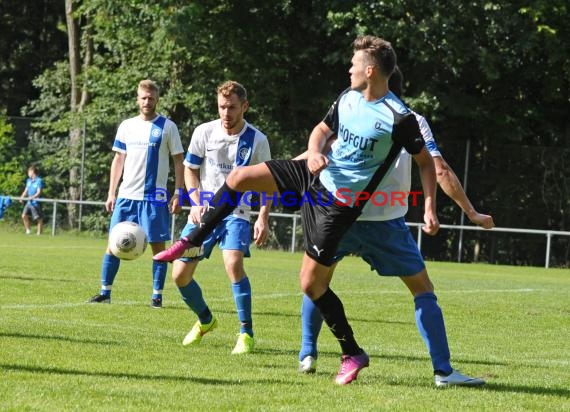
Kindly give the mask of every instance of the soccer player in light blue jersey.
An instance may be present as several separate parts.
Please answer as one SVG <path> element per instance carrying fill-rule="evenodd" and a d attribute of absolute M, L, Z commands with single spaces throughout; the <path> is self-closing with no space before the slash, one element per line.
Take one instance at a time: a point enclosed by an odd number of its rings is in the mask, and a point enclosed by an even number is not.
<path fill-rule="evenodd" d="M 325 321 L 339 343 L 342 353 L 340 369 L 335 379 L 336 384 L 344 385 L 354 381 L 361 369 L 369 365 L 369 357 L 357 343 L 340 299 L 330 288 L 330 268 L 333 263 L 339 241 L 361 212 L 358 193 L 374 180 L 394 147 L 403 147 L 412 154 L 419 166 L 426 203 L 425 222 L 430 231 L 438 225 L 435 213 L 435 187 L 436 181 L 434 165 L 425 147 L 417 121 L 404 104 L 388 88 L 388 80 L 396 64 L 396 55 L 390 43 L 383 39 L 372 36 L 363 36 L 354 40 L 350 74 L 351 87 L 341 94 L 323 121 L 314 128 L 309 138 L 307 160 L 272 160 L 258 165 L 234 168 L 212 201 L 213 206 L 202 217 L 200 226 L 176 242 L 167 250 L 154 256 L 156 261 L 171 261 L 181 256 L 187 249 L 200 246 L 221 220 L 234 210 L 227 198 L 235 202 L 243 192 L 251 190 L 263 193 L 292 192 L 300 199 L 307 199 L 301 206 L 305 248 L 300 275 L 301 288 L 319 309 Z M 321 152 L 327 140 L 334 134 L 339 135 L 327 157 Z M 335 199 L 330 202 L 321 202 L 331 196 Z"/>
<path fill-rule="evenodd" d="M 137 90 L 138 115 L 122 122 L 119 126 L 113 146 L 115 154 L 111 165 L 108 196 L 105 205 L 107 212 L 112 213 L 109 231 L 118 223 L 124 221 L 131 221 L 141 225 L 146 234 L 153 253 L 158 253 L 165 249 L 165 241 L 170 240 L 170 213 L 180 213 L 178 191 L 170 197 L 167 190 L 167 182 L 170 166 L 170 156 L 174 164 L 176 188 L 183 188 L 183 155 L 184 151 L 176 124 L 156 111 L 159 98 L 159 88 L 152 80 L 142 80 L 139 84 Z M 102 262 L 100 293 L 88 300 L 89 303 L 111 303 L 111 290 L 120 265 L 120 259 L 112 254 L 108 247 Z M 162 308 L 162 293 L 168 268 L 166 263 L 153 262 L 152 267 L 153 290 L 151 298 L 151 308 Z M 122 180 L 117 194 L 117 188 L 122 175 Z"/>
<path fill-rule="evenodd" d="M 183 236 L 187 235 L 200 223 L 202 215 L 208 206 L 206 193 L 212 194 L 222 187 L 230 171 L 236 167 L 259 164 L 271 158 L 269 144 L 266 136 L 245 120 L 244 115 L 249 106 L 246 89 L 240 83 L 233 81 L 226 81 L 217 88 L 217 104 L 220 118 L 200 125 L 194 131 L 184 162 L 186 188 L 192 205 L 187 224 L 182 231 Z M 217 327 L 218 322 L 206 303 L 199 285 L 194 276 L 199 260 L 209 257 L 215 245 L 218 244 L 223 253 L 224 266 L 231 283 L 240 326 L 237 342 L 231 354 L 243 354 L 252 352 L 254 348 L 254 337 L 252 319 L 251 285 L 244 268 L 244 257 L 251 257 L 249 248 L 251 235 L 250 220 L 251 201 L 243 201 L 224 219 L 204 241 L 202 251 L 197 255 L 182 257 L 174 261 L 172 275 L 184 301 L 199 318 L 183 341 L 183 346 L 198 345 L 204 335 Z M 267 238 L 270 203 L 261 204 L 258 217 L 254 225 L 254 238 L 256 245 L 260 246 Z"/>
<path fill-rule="evenodd" d="M 23 198 L 27 197 L 28 198 L 23 209 L 22 216 L 26 234 L 31 234 L 31 228 L 30 215 L 37 224 L 37 235 L 42 234 L 43 224 L 43 214 L 40 202 L 35 200 L 41 196 L 44 185 L 43 179 L 38 174 L 37 166 L 33 165 L 28 168 L 27 173 L 28 177 L 26 180 L 25 188 L 20 197 L 20 202 L 23 203 Z"/>
<path fill-rule="evenodd" d="M 408 206 L 407 196 L 404 201 L 377 207 L 368 202 L 362 214 L 351 227 L 340 242 L 335 264 L 331 268 L 331 277 L 338 262 L 347 254 L 358 254 L 381 276 L 400 276 L 414 297 L 417 327 L 429 351 L 435 375 L 435 385 L 440 386 L 458 385 L 467 386 L 476 386 L 484 384 L 483 379 L 470 377 L 457 372 L 451 367 L 449 350 L 442 313 L 419 251 L 404 221 Z M 488 229 L 495 227 L 491 216 L 478 213 L 473 207 L 453 172 L 442 158 L 428 123 L 421 115 L 414 113 L 418 122 L 427 148 L 433 158 L 442 160 L 436 167 L 438 174 L 438 182 L 444 190 L 468 215 L 472 222 Z M 319 311 L 310 298 L 304 295 L 301 309 L 302 335 L 301 349 L 299 353 L 299 373 L 315 373 L 318 355 L 317 342 L 323 320 Z M 410 189 L 412 164 L 409 154 L 402 150 L 389 176 L 375 189 L 383 193 L 408 193 Z M 397 96 L 401 96 L 402 84 L 402 75 L 397 67 L 390 78 L 389 87 Z M 332 141 L 322 151 L 326 153 Z M 305 153 L 297 158 L 307 157 Z"/>

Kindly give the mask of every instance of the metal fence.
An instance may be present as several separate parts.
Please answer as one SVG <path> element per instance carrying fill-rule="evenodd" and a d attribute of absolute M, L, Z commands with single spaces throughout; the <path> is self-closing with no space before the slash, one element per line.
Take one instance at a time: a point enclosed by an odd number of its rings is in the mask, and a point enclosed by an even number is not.
<path fill-rule="evenodd" d="M 544 267 L 549 269 L 551 257 L 552 238 L 556 236 L 570 237 L 570 231 L 560 231 L 496 227 L 490 230 L 486 230 L 476 226 L 454 225 L 441 224 L 439 229 L 450 230 L 483 231 L 487 233 L 497 232 L 512 233 L 527 235 L 542 235 L 546 237 Z M 58 205 L 73 204 L 79 205 L 79 229 L 81 232 L 81 217 L 83 205 L 98 206 L 104 207 L 105 202 L 97 201 L 75 201 L 60 199 L 47 199 L 41 198 L 36 200 L 40 202 L 52 205 L 51 231 L 51 235 L 55 237 L 57 230 Z M 287 232 L 290 237 L 290 243 L 287 249 L 292 252 L 299 250 L 298 244 L 299 240 L 298 238 L 301 216 L 298 214 L 276 213 L 272 212 L 270 218 L 284 219 L 290 221 L 290 226 Z M 174 240 L 178 235 L 179 229 L 185 224 L 187 215 L 183 212 L 180 216 L 173 215 L 171 226 L 171 236 Z M 416 228 L 417 232 L 417 245 L 421 251 L 423 234 L 421 228 L 424 223 L 407 222 L 408 226 Z M 13 201 L 18 201 L 20 197 L 11 197 Z M 189 207 L 183 207 L 183 210 L 189 210 Z M 252 210 L 252 214 L 258 214 Z M 457 256 L 459 261 L 460 255 Z"/>

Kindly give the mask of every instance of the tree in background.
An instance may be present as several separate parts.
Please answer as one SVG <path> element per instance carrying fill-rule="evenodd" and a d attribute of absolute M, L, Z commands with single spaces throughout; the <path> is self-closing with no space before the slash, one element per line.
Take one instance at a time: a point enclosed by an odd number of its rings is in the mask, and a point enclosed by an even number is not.
<path fill-rule="evenodd" d="M 28 148 L 42 159 L 42 168 L 54 175 L 54 197 L 70 197 L 70 171 L 80 163 L 76 133 L 86 124 L 86 160 L 84 198 L 101 201 L 105 196 L 110 149 L 119 120 L 136 112 L 132 99 L 137 81 L 148 76 L 163 86 L 159 109 L 178 123 L 186 145 L 194 126 L 216 115 L 212 97 L 219 82 L 232 78 L 246 84 L 253 104 L 248 118 L 268 134 L 275 157 L 290 157 L 303 149 L 310 129 L 325 113 L 331 100 L 348 84 L 350 45 L 356 34 L 372 33 L 392 40 L 406 78 L 407 103 L 429 119 L 446 157 L 461 177 L 467 140 L 471 142 L 468 190 L 478 209 L 492 212 L 499 226 L 569 230 L 570 180 L 569 173 L 570 113 L 570 32 L 568 4 L 563 0 L 520 2 L 477 2 L 421 0 L 366 1 L 282 0 L 264 3 L 252 0 L 157 1 L 66 0 L 76 8 L 73 19 L 79 26 L 79 51 L 72 60 L 67 48 L 60 46 L 58 62 L 41 73 L 34 82 L 40 96 L 29 103 L 23 113 L 41 117 Z M 543 254 L 544 242 L 519 244 L 506 239 L 487 243 L 480 253 L 490 260 L 505 250 L 515 263 Z M 454 234 L 442 234 L 429 249 L 430 256 L 446 249 L 445 259 L 453 255 Z M 459 210 L 442 196 L 441 220 L 445 223 L 459 223 Z M 57 32 L 65 15 L 62 7 L 58 16 L 43 17 Z M 472 251 L 484 235 L 474 233 L 467 243 Z M 71 81 L 72 65 L 76 65 L 75 83 Z M 558 246 L 570 254 L 570 243 Z M 89 65 L 83 63 L 93 50 Z M 88 93 L 89 99 L 81 100 L 81 93 Z"/>

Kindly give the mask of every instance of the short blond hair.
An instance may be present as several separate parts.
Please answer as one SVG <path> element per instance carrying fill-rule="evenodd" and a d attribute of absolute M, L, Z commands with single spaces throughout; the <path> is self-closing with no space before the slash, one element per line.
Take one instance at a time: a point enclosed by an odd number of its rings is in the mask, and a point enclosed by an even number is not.
<path fill-rule="evenodd" d="M 149 79 L 144 79 L 146 80 L 141 80 L 138 85 L 138 89 L 137 90 L 141 89 L 147 91 L 153 92 L 157 94 L 159 96 L 160 92 L 158 85 L 153 81 Z"/>
<path fill-rule="evenodd" d="M 247 101 L 247 91 L 243 85 L 235 81 L 230 80 L 225 82 L 218 86 L 217 93 L 225 97 L 229 97 L 232 94 L 236 94 L 241 102 L 243 103 Z"/>

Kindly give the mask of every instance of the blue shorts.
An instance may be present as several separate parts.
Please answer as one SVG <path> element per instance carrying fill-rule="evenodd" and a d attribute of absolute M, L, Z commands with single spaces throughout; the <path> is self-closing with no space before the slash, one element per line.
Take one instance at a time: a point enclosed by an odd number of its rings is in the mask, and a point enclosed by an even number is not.
<path fill-rule="evenodd" d="M 209 258 L 215 245 L 218 243 L 221 250 L 237 250 L 242 252 L 245 257 L 251 257 L 249 247 L 251 236 L 251 227 L 249 221 L 230 215 L 217 225 L 213 232 L 205 239 L 202 245 L 203 250 L 203 254 L 197 257 L 198 259 Z M 197 225 L 188 222 L 182 231 L 181 236 L 187 236 Z M 195 258 L 182 257 L 180 260 L 187 262 L 194 260 Z"/>
<path fill-rule="evenodd" d="M 129 221 L 134 222 L 140 225 L 146 233 L 149 243 L 155 243 L 164 242 L 171 239 L 170 234 L 170 214 L 166 203 L 158 203 L 149 201 L 118 198 L 112 215 L 109 230 L 110 230 L 118 223 L 124 221 Z"/>
<path fill-rule="evenodd" d="M 416 274 L 425 268 L 424 261 L 407 225 L 403 217 L 386 221 L 355 221 L 341 240 L 335 258 L 336 263 L 349 254 L 356 254 L 371 265 L 371 270 L 376 270 L 379 275 L 388 276 L 408 276 Z"/>

